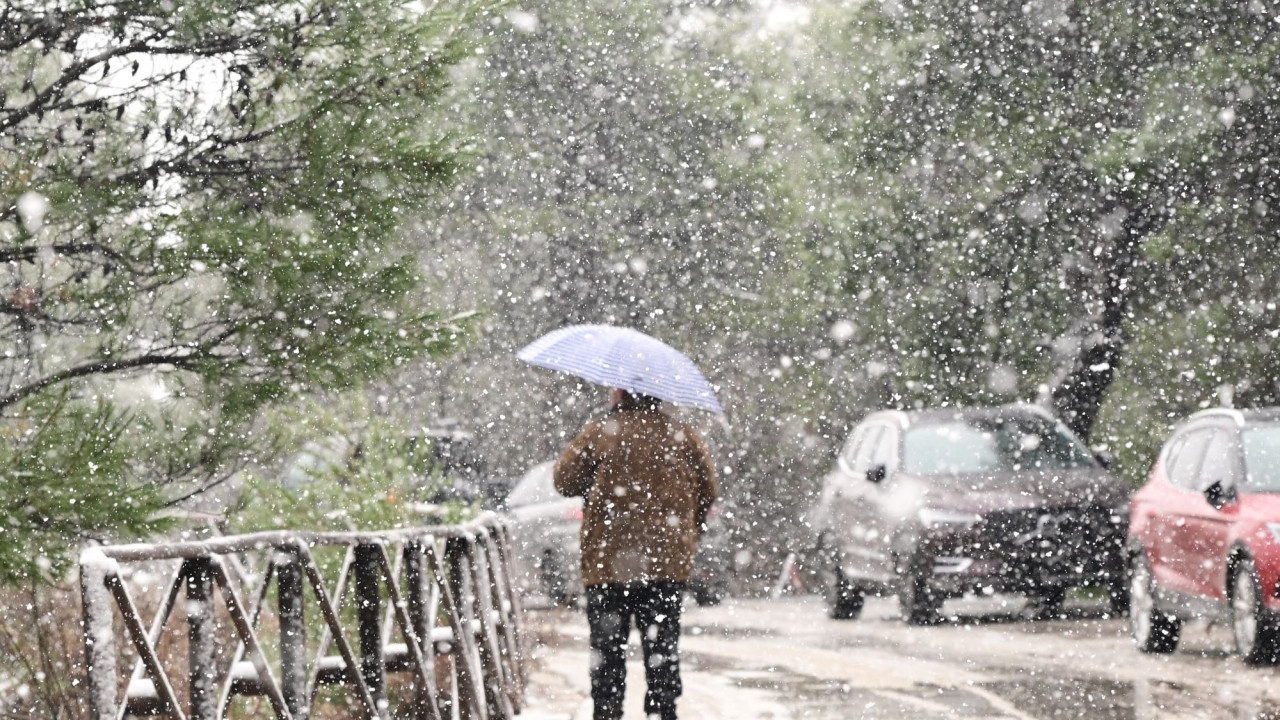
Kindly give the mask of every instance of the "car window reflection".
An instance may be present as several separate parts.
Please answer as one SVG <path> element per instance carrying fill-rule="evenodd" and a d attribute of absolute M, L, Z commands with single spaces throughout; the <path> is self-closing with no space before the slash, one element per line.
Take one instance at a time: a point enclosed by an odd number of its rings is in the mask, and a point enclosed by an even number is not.
<path fill-rule="evenodd" d="M 904 440 L 904 470 L 915 475 L 941 475 L 1015 471 L 1028 468 L 1065 469 L 1093 466 L 1094 462 L 1087 450 L 1075 439 L 1050 423 L 1019 419 L 1011 419 L 992 422 L 955 422 L 927 425 L 908 430 Z"/>

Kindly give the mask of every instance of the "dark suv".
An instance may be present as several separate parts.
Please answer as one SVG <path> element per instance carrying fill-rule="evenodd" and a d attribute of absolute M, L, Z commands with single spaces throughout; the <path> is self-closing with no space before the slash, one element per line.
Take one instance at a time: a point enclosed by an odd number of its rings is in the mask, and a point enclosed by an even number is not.
<path fill-rule="evenodd" d="M 981 409 L 946 409 L 910 412 L 886 411 L 870 414 L 856 427 L 826 479 L 813 517 L 827 581 L 830 616 L 845 619 L 858 617 L 866 594 L 898 594 L 904 618 L 917 625 L 935 620 L 943 599 L 971 592 L 1024 593 L 1043 614 L 1057 613 L 1070 586 L 1101 586 L 1110 591 L 1113 609 L 1122 613 L 1128 606 L 1123 552 L 1128 516 L 1128 492 L 1078 440 L 1041 408 L 1021 405 Z"/>

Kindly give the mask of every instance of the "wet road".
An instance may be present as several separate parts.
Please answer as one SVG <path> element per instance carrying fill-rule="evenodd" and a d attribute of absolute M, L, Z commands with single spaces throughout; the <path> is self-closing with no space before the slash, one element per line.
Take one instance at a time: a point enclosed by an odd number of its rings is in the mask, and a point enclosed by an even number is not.
<path fill-rule="evenodd" d="M 955 618 L 932 627 L 910 627 L 900 622 L 893 599 L 870 599 L 861 620 L 830 621 L 819 597 L 800 597 L 777 600 L 736 600 L 711 609 L 687 605 L 683 640 L 685 693 L 680 705 L 681 718 L 815 718 L 978 718 L 1138 720 L 1188 718 L 1280 720 L 1280 669 L 1247 667 L 1232 654 L 1228 628 L 1187 624 L 1179 650 L 1171 656 L 1145 656 L 1133 649 L 1124 620 L 1107 618 L 1104 605 L 1070 601 L 1067 619 L 1029 620 L 1022 616 L 1019 598 L 951 601 L 943 610 Z M 531 610 L 530 631 L 537 642 L 536 669 L 524 718 L 535 720 L 589 718 L 585 619 L 579 611 Z M 637 651 L 629 669 L 627 719 L 640 720 L 643 679 Z"/>

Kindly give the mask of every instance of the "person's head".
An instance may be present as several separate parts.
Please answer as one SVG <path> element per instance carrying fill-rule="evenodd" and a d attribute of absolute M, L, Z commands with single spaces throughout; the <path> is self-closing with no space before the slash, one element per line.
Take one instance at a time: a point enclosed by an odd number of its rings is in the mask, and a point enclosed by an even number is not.
<path fill-rule="evenodd" d="M 630 391 L 620 388 L 613 388 L 611 395 L 610 407 L 617 409 L 656 409 L 660 407 L 662 402 L 659 398 L 644 394 Z"/>

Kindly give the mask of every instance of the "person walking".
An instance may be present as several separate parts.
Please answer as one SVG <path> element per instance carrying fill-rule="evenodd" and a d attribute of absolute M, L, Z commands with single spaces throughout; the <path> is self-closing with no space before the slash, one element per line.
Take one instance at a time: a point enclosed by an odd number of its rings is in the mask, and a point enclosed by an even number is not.
<path fill-rule="evenodd" d="M 647 685 L 643 709 L 650 720 L 676 720 L 676 699 L 682 694 L 678 649 L 682 597 L 708 512 L 718 493 L 714 466 L 701 436 L 691 427 L 666 415 L 658 398 L 614 388 L 609 413 L 587 425 L 558 459 L 553 478 L 559 494 L 585 497 L 581 533 L 581 574 L 586 590 L 591 652 L 590 670 L 594 720 L 621 720 L 625 690 L 625 651 L 633 622 L 640 634 Z"/>

